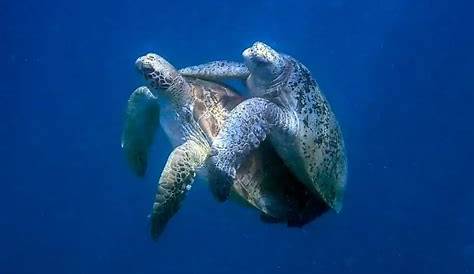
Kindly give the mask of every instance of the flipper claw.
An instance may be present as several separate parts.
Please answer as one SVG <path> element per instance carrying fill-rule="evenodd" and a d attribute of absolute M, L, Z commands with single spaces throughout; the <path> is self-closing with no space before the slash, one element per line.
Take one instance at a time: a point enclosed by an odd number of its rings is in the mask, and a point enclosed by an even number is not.
<path fill-rule="evenodd" d="M 222 202 L 226 201 L 228 199 L 233 182 L 235 175 L 235 170 L 224 171 L 216 162 L 216 156 L 212 156 L 210 159 L 210 163 L 208 168 L 209 174 L 209 184 L 211 192 L 217 201 Z"/>

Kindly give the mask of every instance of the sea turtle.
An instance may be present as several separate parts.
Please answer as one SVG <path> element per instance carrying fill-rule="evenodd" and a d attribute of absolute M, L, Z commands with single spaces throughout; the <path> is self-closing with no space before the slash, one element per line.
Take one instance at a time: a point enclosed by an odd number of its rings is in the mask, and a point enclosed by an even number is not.
<path fill-rule="evenodd" d="M 172 65 L 159 55 L 151 53 L 137 59 L 136 66 L 148 81 L 148 87 L 140 87 L 133 92 L 128 102 L 127 115 L 122 140 L 122 145 L 130 165 L 137 175 L 144 175 L 146 168 L 147 154 L 152 142 L 160 105 L 168 105 L 168 111 L 161 110 L 162 114 L 172 114 L 172 120 L 167 120 L 162 125 L 169 136 L 179 144 L 169 156 L 160 178 L 151 215 L 151 234 L 156 240 L 171 217 L 177 212 L 199 169 L 206 166 L 206 161 L 210 155 L 212 143 L 230 112 L 234 107 L 244 100 L 230 88 L 224 85 L 191 77 L 182 77 Z M 247 160 L 236 173 L 232 190 L 234 198 L 242 200 L 261 211 L 263 221 L 284 222 L 291 226 L 301 226 L 329 209 L 323 201 L 295 178 L 285 166 L 270 144 L 264 146 L 250 154 Z"/>
<path fill-rule="evenodd" d="M 221 81 L 231 78 L 245 79 L 247 86 L 254 97 L 244 101 L 234 108 L 212 145 L 213 155 L 211 159 L 215 167 L 210 171 L 211 183 L 216 182 L 213 188 L 218 200 L 225 200 L 229 192 L 229 188 L 235 175 L 235 171 L 247 158 L 250 152 L 256 148 L 269 136 L 273 145 L 285 163 L 300 180 L 322 197 L 327 204 L 338 212 L 341 208 L 343 193 L 345 187 L 347 166 L 342 133 L 335 116 L 318 85 L 304 65 L 290 56 L 278 52 L 262 42 L 256 42 L 242 53 L 244 64 L 222 61 L 218 61 L 182 69 L 180 73 L 184 75 Z"/>

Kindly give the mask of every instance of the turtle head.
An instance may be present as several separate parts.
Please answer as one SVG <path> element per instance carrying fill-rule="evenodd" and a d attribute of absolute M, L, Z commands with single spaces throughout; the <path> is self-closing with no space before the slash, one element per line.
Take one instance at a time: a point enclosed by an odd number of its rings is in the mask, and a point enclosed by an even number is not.
<path fill-rule="evenodd" d="M 138 58 L 135 63 L 136 67 L 140 73 L 144 75 L 145 79 L 149 81 L 150 84 L 153 88 L 158 89 L 166 90 L 175 84 L 177 80 L 181 78 L 180 74 L 177 71 L 171 64 L 162 57 L 153 53 L 149 53 L 144 56 Z"/>
<path fill-rule="evenodd" d="M 245 63 L 252 75 L 254 77 L 266 83 L 270 83 L 276 79 L 282 74 L 285 68 L 285 58 L 276 51 L 269 46 L 261 42 L 255 42 L 252 46 L 243 51 L 242 55 Z"/>

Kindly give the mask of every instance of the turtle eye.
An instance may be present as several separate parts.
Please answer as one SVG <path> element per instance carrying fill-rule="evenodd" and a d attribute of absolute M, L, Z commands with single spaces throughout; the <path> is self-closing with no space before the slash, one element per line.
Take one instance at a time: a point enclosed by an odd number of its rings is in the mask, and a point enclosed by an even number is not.
<path fill-rule="evenodd" d="M 265 59 L 263 58 L 255 58 L 254 61 L 256 64 L 263 65 L 269 62 Z"/>
<path fill-rule="evenodd" d="M 269 63 L 269 61 L 265 58 L 264 57 L 259 55 L 255 55 L 252 59 L 252 61 L 255 65 L 259 66 L 263 66 Z"/>
<path fill-rule="evenodd" d="M 153 72 L 153 68 L 150 62 L 145 62 L 147 61 L 143 62 L 142 68 L 143 72 L 148 73 L 149 73 Z"/>

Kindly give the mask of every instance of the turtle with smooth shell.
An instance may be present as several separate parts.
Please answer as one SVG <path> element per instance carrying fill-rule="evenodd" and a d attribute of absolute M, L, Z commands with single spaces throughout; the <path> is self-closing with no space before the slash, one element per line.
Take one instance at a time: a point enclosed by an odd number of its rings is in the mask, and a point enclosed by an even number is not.
<path fill-rule="evenodd" d="M 242 97 L 225 85 L 190 77 L 182 77 L 175 68 L 163 58 L 155 54 L 148 54 L 137 59 L 136 66 L 148 82 L 148 87 L 140 87 L 133 92 L 129 100 L 126 121 L 122 138 L 122 146 L 132 169 L 141 177 L 145 173 L 148 151 L 152 143 L 159 113 L 159 105 L 167 101 L 169 108 L 163 114 L 172 114 L 173 120 L 165 121 L 162 125 L 169 136 L 178 145 L 170 154 L 159 180 L 151 215 L 151 235 L 156 239 L 162 232 L 166 224 L 177 211 L 190 188 L 198 171 L 206 165 L 211 152 L 211 146 L 232 109 L 243 101 Z M 301 226 L 325 212 L 328 208 L 320 198 L 315 195 L 289 171 L 275 152 L 270 143 L 253 152 L 241 166 L 233 178 L 232 197 L 253 206 L 262 212 L 262 221 L 285 222 L 291 226 Z"/>
<path fill-rule="evenodd" d="M 323 199 L 329 206 L 338 212 L 341 208 L 346 179 L 347 166 L 342 133 L 331 107 L 307 68 L 293 57 L 280 53 L 263 43 L 257 42 L 242 53 L 244 64 L 239 64 L 223 61 L 218 61 L 182 69 L 180 73 L 184 75 L 220 81 L 233 78 L 245 79 L 247 86 L 254 98 L 247 99 L 233 109 L 212 145 L 214 155 L 211 159 L 214 164 L 210 171 L 211 183 L 215 182 L 213 191 L 218 200 L 225 200 L 238 168 L 247 158 L 268 136 L 279 155 L 296 176 Z"/>

